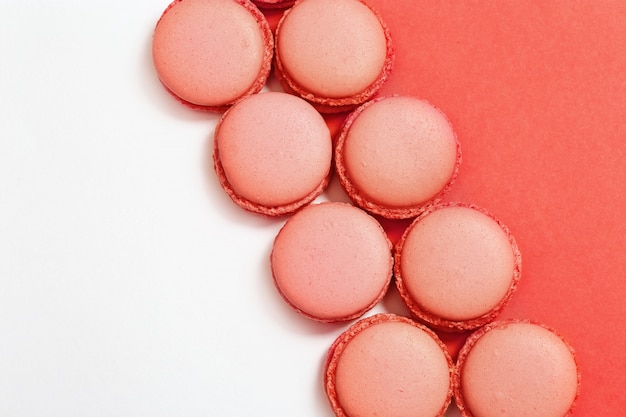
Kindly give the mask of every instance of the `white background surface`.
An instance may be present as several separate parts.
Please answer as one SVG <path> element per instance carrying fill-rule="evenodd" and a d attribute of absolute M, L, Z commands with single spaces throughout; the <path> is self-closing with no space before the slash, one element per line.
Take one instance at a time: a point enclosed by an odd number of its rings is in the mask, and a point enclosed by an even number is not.
<path fill-rule="evenodd" d="M 160 85 L 151 67 L 150 44 L 153 27 L 167 3 L 162 1 L 0 1 L 0 417 L 195 416 L 332 416 L 320 383 L 326 348 L 347 325 L 320 325 L 299 317 L 284 304 L 273 287 L 268 262 L 271 244 L 283 220 L 267 220 L 242 211 L 227 198 L 213 174 L 211 158 L 212 135 L 217 116 L 190 111 L 171 98 Z M 393 308 L 394 300 L 387 300 L 369 314 Z"/>

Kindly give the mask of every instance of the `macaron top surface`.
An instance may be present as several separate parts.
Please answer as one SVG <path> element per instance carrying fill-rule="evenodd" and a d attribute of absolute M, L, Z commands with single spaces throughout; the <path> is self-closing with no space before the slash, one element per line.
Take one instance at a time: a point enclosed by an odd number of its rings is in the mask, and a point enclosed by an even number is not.
<path fill-rule="evenodd" d="M 476 340 L 465 346 L 460 355 L 460 387 L 464 406 L 468 411 L 466 415 L 476 417 L 560 417 L 568 415 L 577 395 L 579 384 L 579 375 L 572 349 L 562 338 L 544 326 L 524 321 L 512 321 L 508 322 L 496 322 L 486 328 L 484 334 L 479 334 Z"/>
<path fill-rule="evenodd" d="M 517 258 L 516 248 L 512 246 L 511 237 L 495 219 L 479 209 L 461 205 L 444 205 L 433 210 L 420 217 L 407 229 L 401 242 L 398 267 L 401 282 L 410 297 L 419 308 L 444 319 L 462 321 L 476 318 L 489 312 L 498 305 L 510 289 L 515 278 Z"/>
<path fill-rule="evenodd" d="M 283 297 L 291 306 L 306 317 L 327 322 L 347 320 L 358 317 L 371 308 L 386 293 L 392 274 L 391 244 L 382 228 L 376 220 L 360 209 L 346 203 L 326 202 L 308 206 L 295 214 L 287 221 L 276 237 L 271 255 L 271 267 L 276 286 Z"/>
<path fill-rule="evenodd" d="M 289 10 L 281 21 L 277 33 L 277 58 L 287 76 L 301 88 L 319 97 L 338 98 L 350 97 L 365 90 L 376 81 L 383 71 L 387 57 L 387 41 L 385 32 L 377 15 L 366 5 L 358 0 L 302 0 Z"/>
<path fill-rule="evenodd" d="M 263 71 L 269 73 L 269 61 L 266 56 L 272 53 L 273 42 L 268 24 L 255 6 L 250 3 L 234 0 L 175 0 L 165 11 L 156 26 L 153 37 L 152 51 L 155 68 L 162 83 L 173 93 L 184 101 L 200 106 L 224 106 L 249 93 L 258 83 L 258 90 L 263 85 L 258 82 L 259 77 L 263 78 Z"/>
<path fill-rule="evenodd" d="M 330 171 L 332 155 L 332 143 L 328 127 L 320 114 L 308 103 L 299 97 L 279 92 L 264 92 L 247 97 L 233 106 L 222 116 L 215 131 L 214 156 L 220 180 L 232 197 L 266 207 L 277 207 L 295 204 L 308 197 L 312 200 L 311 192 L 322 191 L 318 186 L 327 179 Z"/>
<path fill-rule="evenodd" d="M 371 101 L 354 111 L 347 119 L 337 144 L 337 163 L 341 182 L 357 204 L 386 217 L 389 211 L 418 207 L 430 201 L 443 191 L 455 176 L 460 157 L 456 136 L 444 114 L 428 103 L 413 97 L 394 96 Z M 409 211 L 407 218 L 417 213 Z"/>
<path fill-rule="evenodd" d="M 354 417 L 377 416 L 412 417 L 418 416 L 429 417 L 442 416 L 450 401 L 451 393 L 450 360 L 445 352 L 442 344 L 431 331 L 405 318 L 391 315 L 381 315 L 390 319 L 380 321 L 376 315 L 368 319 L 372 324 L 351 329 L 335 349 L 334 373 L 330 375 L 330 380 L 334 387 L 336 394 L 336 413 L 340 416 Z"/>

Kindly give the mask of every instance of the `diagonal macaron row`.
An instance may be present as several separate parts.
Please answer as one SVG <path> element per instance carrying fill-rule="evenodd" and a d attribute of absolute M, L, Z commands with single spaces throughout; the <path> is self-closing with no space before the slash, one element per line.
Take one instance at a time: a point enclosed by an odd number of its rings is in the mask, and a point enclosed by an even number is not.
<path fill-rule="evenodd" d="M 394 50 L 389 30 L 380 15 L 363 0 L 174 0 L 164 11 L 156 25 L 151 46 L 155 70 L 163 86 L 181 103 L 196 110 L 222 113 L 214 132 L 213 162 L 220 185 L 235 204 L 252 213 L 285 221 L 274 241 L 269 263 L 276 288 L 288 306 L 306 318 L 327 323 L 357 320 L 379 303 L 393 282 L 412 318 L 391 314 L 378 314 L 356 321 L 334 341 L 327 355 L 323 384 L 331 407 L 336 416 L 443 416 L 453 398 L 463 417 L 527 416 L 562 417 L 570 414 L 579 392 L 580 375 L 572 347 L 549 326 L 526 320 L 497 320 L 498 316 L 513 295 L 521 278 L 521 254 L 508 227 L 488 211 L 473 204 L 443 201 L 457 177 L 462 158 L 459 141 L 443 111 L 422 99 L 402 95 L 377 96 L 392 71 Z M 455 363 L 436 332 L 471 332 Z M 335 175 L 352 204 L 335 201 L 316 203 Z M 382 219 L 411 221 L 394 245 L 380 223 Z M 346 113 L 337 138 L 332 138 L 324 114 Z M 272 70 L 284 91 L 263 91 Z M 282 16 L 272 31 L 265 12 L 282 8 Z"/>

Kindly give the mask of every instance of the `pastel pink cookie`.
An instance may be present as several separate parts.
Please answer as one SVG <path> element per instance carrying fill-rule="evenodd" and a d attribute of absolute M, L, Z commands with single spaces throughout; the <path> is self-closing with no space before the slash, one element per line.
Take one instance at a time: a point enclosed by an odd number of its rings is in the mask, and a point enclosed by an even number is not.
<path fill-rule="evenodd" d="M 337 170 L 341 184 L 351 199 L 359 206 L 373 213 L 389 218 L 409 218 L 418 215 L 426 205 L 439 201 L 447 191 L 457 174 L 461 160 L 460 148 L 456 136 L 444 114 L 428 103 L 413 97 L 394 96 L 373 100 L 363 105 L 350 114 L 344 123 L 336 144 L 335 154 Z"/>
<path fill-rule="evenodd" d="M 239 99 L 260 91 L 269 75 L 273 54 L 273 37 L 268 23 L 257 7 L 248 0 L 175 0 L 165 10 L 155 28 L 152 44 L 152 55 L 156 71 L 163 85 L 184 104 L 200 110 L 223 111 Z"/>
<path fill-rule="evenodd" d="M 568 343 L 551 329 L 544 325 L 528 321 L 508 320 L 489 324 L 470 337 L 460 352 L 454 377 L 455 383 L 455 399 L 463 417 L 560 417 L 569 416 L 579 392 L 580 376 L 573 350 Z"/>
<path fill-rule="evenodd" d="M 396 245 L 395 256 L 395 270 L 396 284 L 403 300 L 415 317 L 442 330 L 459 331 L 477 328 L 495 319 L 515 291 L 521 274 L 521 255 L 514 239 L 506 226 L 485 210 L 470 204 L 449 203 L 432 207 L 413 222 Z"/>
<path fill-rule="evenodd" d="M 276 237 L 271 255 L 271 269 L 277 289 L 288 304 L 298 312 L 306 317 L 324 322 L 333 322 L 354 319 L 373 307 L 386 293 L 392 274 L 391 244 L 379 223 L 365 212 L 347 203 L 328 202 L 310 205 L 297 213 L 287 221 Z"/>
<path fill-rule="evenodd" d="M 344 111 L 366 101 L 376 93 L 389 76 L 393 60 L 393 51 L 389 32 L 378 14 L 361 0 L 300 0 L 282 16 L 276 31 L 276 74 L 286 91 L 293 92 L 312 102 L 322 112 Z"/>
<path fill-rule="evenodd" d="M 410 417 L 441 417 L 451 401 L 452 391 L 451 378 L 452 362 L 444 345 L 431 330 L 407 318 L 390 314 L 380 314 L 359 321 L 338 337 L 330 349 L 326 363 L 324 384 L 327 395 L 334 413 L 339 417 L 373 417 L 377 416 Z"/>
<path fill-rule="evenodd" d="M 328 184 L 332 157 L 332 143 L 329 130 L 323 118 L 310 104 L 298 97 L 281 92 L 266 92 L 250 96 L 230 108 L 219 121 L 214 134 L 214 166 L 221 184 L 233 201 L 246 210 L 270 216 L 276 216 L 291 213 L 309 203 L 323 191 Z"/>

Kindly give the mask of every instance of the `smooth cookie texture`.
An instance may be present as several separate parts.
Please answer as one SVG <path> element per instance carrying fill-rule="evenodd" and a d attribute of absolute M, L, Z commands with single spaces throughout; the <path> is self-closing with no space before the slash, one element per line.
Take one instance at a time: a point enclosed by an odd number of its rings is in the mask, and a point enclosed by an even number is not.
<path fill-rule="evenodd" d="M 396 285 L 404 301 L 415 317 L 441 330 L 462 331 L 477 328 L 495 319 L 515 290 L 521 275 L 521 255 L 514 239 L 506 226 L 485 210 L 471 204 L 448 203 L 435 206 L 414 221 L 397 244 L 395 252 L 395 269 Z"/>
<path fill-rule="evenodd" d="M 338 337 L 329 350 L 325 368 L 324 381 L 326 393 L 335 414 L 339 417 L 369 417 L 382 416 L 405 417 L 442 417 L 452 397 L 451 372 L 453 368 L 451 359 L 444 345 L 430 329 L 407 318 L 391 314 L 378 314 L 359 321 Z"/>
<path fill-rule="evenodd" d="M 455 400 L 464 417 L 562 417 L 570 415 L 579 391 L 580 377 L 573 349 L 566 341 L 551 329 L 542 324 L 523 320 L 505 320 L 489 324 L 470 337 L 460 352 L 454 377 L 455 383 Z"/>
<path fill-rule="evenodd" d="M 230 108 L 219 121 L 214 134 L 214 165 L 221 185 L 234 202 L 246 210 L 269 216 L 277 216 L 291 213 L 309 203 L 323 191 L 328 184 L 332 157 L 332 143 L 328 127 L 319 113 L 308 103 L 299 97 L 279 92 L 266 92 L 250 96 Z"/>
<path fill-rule="evenodd" d="M 287 303 L 299 313 L 309 318 L 324 322 L 334 322 L 354 319 L 373 307 L 386 293 L 392 274 L 391 244 L 380 224 L 372 217 L 360 209 L 349 204 L 333 202 L 309 205 L 291 217 L 282 228 L 275 239 L 271 256 L 271 268 L 276 287 Z"/>
<path fill-rule="evenodd" d="M 155 69 L 162 84 L 180 101 L 192 108 L 211 111 L 223 111 L 238 100 L 261 90 L 270 72 L 274 45 L 271 30 L 263 14 L 249 0 L 175 0 L 166 9 L 157 23 L 152 39 L 152 53 Z"/>
<path fill-rule="evenodd" d="M 287 10 L 279 22 L 276 32 L 276 74 L 285 90 L 299 95 L 313 103 L 320 112 L 335 112 L 344 111 L 366 101 L 376 94 L 389 75 L 393 60 L 393 50 L 389 32 L 378 14 L 361 0 L 299 0 L 291 9 Z"/>
<path fill-rule="evenodd" d="M 389 218 L 408 218 L 417 216 L 427 205 L 435 203 L 443 197 L 456 177 L 461 161 L 460 147 L 451 126 L 443 113 L 428 103 L 413 97 L 394 96 L 375 99 L 359 107 L 347 117 L 336 143 L 335 154 L 337 171 L 341 184 L 351 199 L 359 206 L 370 212 Z"/>

